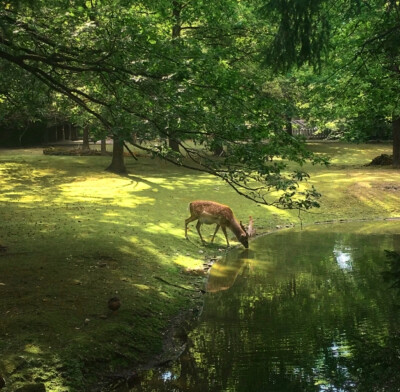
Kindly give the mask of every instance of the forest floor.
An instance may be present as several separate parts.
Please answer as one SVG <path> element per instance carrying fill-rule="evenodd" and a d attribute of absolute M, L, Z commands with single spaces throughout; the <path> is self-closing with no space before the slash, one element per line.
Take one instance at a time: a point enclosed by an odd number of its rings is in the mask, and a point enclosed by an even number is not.
<path fill-rule="evenodd" d="M 184 219 L 188 217 L 187 203 L 195 199 L 215 200 L 231 206 L 237 217 L 245 223 L 252 214 L 257 233 L 267 233 L 283 227 L 301 224 L 296 211 L 280 210 L 255 204 L 238 195 L 228 186 L 211 176 L 167 164 L 157 159 L 142 157 L 137 161 L 127 158 L 128 176 L 119 176 L 105 171 L 111 157 L 93 156 L 44 156 L 41 149 L 2 150 L 0 155 L 0 375 L 7 382 L 4 391 L 16 391 L 19 387 L 31 383 L 48 391 L 79 391 L 100 390 L 103 383 L 129 379 L 140 365 L 162 363 L 173 355 L 172 350 L 163 351 L 164 344 L 183 334 L 179 328 L 171 335 L 171 325 L 185 327 L 185 323 L 195 319 L 202 306 L 204 285 L 210 261 L 223 257 L 226 252 L 224 236 L 220 233 L 213 245 L 202 246 L 192 223 L 188 242 L 184 237 Z M 305 166 L 311 176 L 310 182 L 322 193 L 321 208 L 301 214 L 302 224 L 331 221 L 374 220 L 400 217 L 400 171 L 387 166 L 366 166 L 375 156 L 392 153 L 390 144 L 367 144 L 357 145 L 334 142 L 308 143 L 311 150 L 331 156 L 331 166 Z M 116 313 L 107 309 L 107 303 L 110 297 L 119 297 L 122 305 Z M 204 238 L 210 238 L 213 228 L 203 226 Z"/>

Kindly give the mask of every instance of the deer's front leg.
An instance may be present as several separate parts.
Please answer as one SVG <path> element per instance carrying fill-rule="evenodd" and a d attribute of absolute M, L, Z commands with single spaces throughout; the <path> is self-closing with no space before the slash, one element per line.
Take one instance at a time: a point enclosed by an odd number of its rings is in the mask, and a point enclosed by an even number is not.
<path fill-rule="evenodd" d="M 225 226 L 221 226 L 223 232 L 225 236 L 227 244 L 227 247 L 231 247 L 230 246 L 227 233 L 226 228 Z"/>

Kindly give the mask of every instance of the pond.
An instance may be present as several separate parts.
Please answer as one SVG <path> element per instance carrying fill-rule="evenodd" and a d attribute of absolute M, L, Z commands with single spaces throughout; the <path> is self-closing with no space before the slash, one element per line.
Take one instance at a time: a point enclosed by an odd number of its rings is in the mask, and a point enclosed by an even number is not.
<path fill-rule="evenodd" d="M 166 368 L 147 372 L 133 391 L 253 392 L 346 391 L 400 391 L 400 299 L 390 283 L 383 279 L 382 272 L 388 269 L 388 258 L 384 250 L 400 251 L 400 221 L 326 225 L 318 225 L 301 230 L 287 230 L 257 238 L 252 242 L 249 250 L 236 249 L 228 253 L 227 258 L 215 264 L 210 272 L 204 309 L 197 326 L 189 335 L 187 349 L 177 362 Z"/>

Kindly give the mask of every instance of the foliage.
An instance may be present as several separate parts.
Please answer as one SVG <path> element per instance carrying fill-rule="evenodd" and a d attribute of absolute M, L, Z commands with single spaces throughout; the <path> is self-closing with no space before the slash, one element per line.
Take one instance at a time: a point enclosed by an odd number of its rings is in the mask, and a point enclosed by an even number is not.
<path fill-rule="evenodd" d="M 399 3 L 374 0 L 366 2 L 353 2 L 342 0 L 327 8 L 331 27 L 331 34 L 329 34 L 329 54 L 323 63 L 322 72 L 318 75 L 307 72 L 303 80 L 309 87 L 309 99 L 310 115 L 320 127 L 331 129 L 334 134 L 345 139 L 358 142 L 370 139 L 390 139 L 392 121 L 400 115 L 399 101 L 400 81 L 398 67 L 400 52 L 398 47 L 393 43 L 399 41 Z"/>
<path fill-rule="evenodd" d="M 288 136 L 284 131 L 287 115 L 293 105 L 264 90 L 269 71 L 261 69 L 259 53 L 269 34 L 268 28 L 256 18 L 257 4 L 227 0 L 213 4 L 199 2 L 192 4 L 175 1 L 154 2 L 129 4 L 124 0 L 67 3 L 42 0 L 34 5 L 25 0 L 14 4 L 4 3 L 0 15 L 1 31 L 0 58 L 3 64 L 12 64 L 17 73 L 23 73 L 38 80 L 51 91 L 51 99 L 74 123 L 87 124 L 102 138 L 106 133 L 118 140 L 130 140 L 134 131 L 138 141 L 160 141 L 153 145 L 136 143 L 136 146 L 176 164 L 216 175 L 249 199 L 265 204 L 304 209 L 317 205 L 318 193 L 313 190 L 307 191 L 305 199 L 300 192 L 301 184 L 308 176 L 288 172 L 287 160 L 301 165 L 308 161 L 324 164 L 324 159 L 315 157 L 304 149 L 302 140 Z M 213 159 L 208 152 L 223 147 L 227 155 L 220 159 Z M 166 140 L 172 140 L 180 146 L 180 151 L 172 151 Z M 192 149 L 186 140 L 194 141 L 197 147 Z"/>
<path fill-rule="evenodd" d="M 321 66 L 321 61 L 327 50 L 329 42 L 331 28 L 329 20 L 328 5 L 326 1 L 322 0 L 265 0 L 263 5 L 260 9 L 260 13 L 264 18 L 273 23 L 275 33 L 272 44 L 265 49 L 266 62 L 272 66 L 276 71 L 283 70 L 289 70 L 295 65 L 299 67 L 308 63 L 318 70 Z"/>

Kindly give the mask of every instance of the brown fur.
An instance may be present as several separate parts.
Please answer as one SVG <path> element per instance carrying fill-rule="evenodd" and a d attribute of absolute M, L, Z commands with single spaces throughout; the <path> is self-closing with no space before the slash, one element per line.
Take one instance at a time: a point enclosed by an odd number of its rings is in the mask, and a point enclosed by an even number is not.
<path fill-rule="evenodd" d="M 189 209 L 191 216 L 185 220 L 185 236 L 188 240 L 187 227 L 190 222 L 197 220 L 196 228 L 203 243 L 205 242 L 200 231 L 201 224 L 217 224 L 216 229 L 211 240 L 212 243 L 220 226 L 224 234 L 229 247 L 229 242 L 226 230 L 227 227 L 234 233 L 239 242 L 241 242 L 248 249 L 248 235 L 242 224 L 237 221 L 230 207 L 216 202 L 210 201 L 197 200 L 190 203 L 189 205 Z"/>

